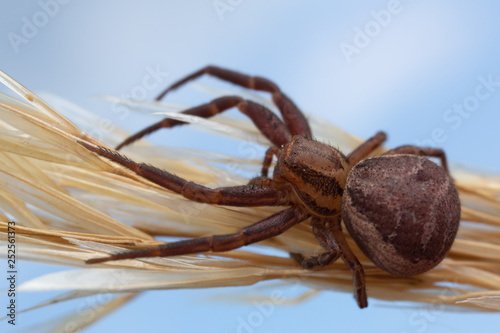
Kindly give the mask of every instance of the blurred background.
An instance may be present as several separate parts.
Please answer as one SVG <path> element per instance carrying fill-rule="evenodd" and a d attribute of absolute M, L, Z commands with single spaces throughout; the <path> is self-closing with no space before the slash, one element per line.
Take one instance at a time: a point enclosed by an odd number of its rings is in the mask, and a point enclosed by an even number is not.
<path fill-rule="evenodd" d="M 158 117 L 119 110 L 111 103 L 95 98 L 102 94 L 151 100 L 171 82 L 208 64 L 212 64 L 272 79 L 308 114 L 324 119 L 359 137 L 367 138 L 380 129 L 389 133 L 388 148 L 409 143 L 444 148 L 453 167 L 462 166 L 486 172 L 500 172 L 500 157 L 496 145 L 500 140 L 500 38 L 499 4 L 493 1 L 408 0 L 374 1 L 265 1 L 261 0 L 135 1 L 95 1 L 41 0 L 17 2 L 0 1 L 0 68 L 34 93 L 51 92 L 77 104 L 133 133 L 155 121 Z M 157 330 L 173 332 L 299 332 L 307 330 L 317 332 L 343 331 L 424 332 L 467 332 L 498 323 L 498 314 L 445 311 L 438 305 L 399 304 L 370 300 L 369 309 L 359 311 L 351 295 L 327 291 L 297 304 L 264 308 L 257 303 L 233 300 L 237 296 L 252 295 L 265 286 L 269 292 L 277 288 L 291 300 L 309 289 L 261 284 L 251 287 L 147 292 L 85 330 L 91 332 Z M 163 132 L 147 138 L 152 141 L 170 145 L 201 148 L 238 155 L 238 144 L 184 126 L 173 134 Z M 1 331 L 18 331 L 66 313 L 81 313 L 84 308 L 102 301 L 97 298 L 74 301 L 18 315 L 16 328 L 0 321 Z M 167 101 L 188 106 L 206 102 L 212 97 L 189 86 L 168 96 Z M 20 266 L 19 282 L 63 268 L 24 262 Z M 18 296 L 18 307 L 26 308 L 53 296 L 48 294 L 22 294 Z M 235 90 L 242 89 L 204 77 L 199 83 Z"/>

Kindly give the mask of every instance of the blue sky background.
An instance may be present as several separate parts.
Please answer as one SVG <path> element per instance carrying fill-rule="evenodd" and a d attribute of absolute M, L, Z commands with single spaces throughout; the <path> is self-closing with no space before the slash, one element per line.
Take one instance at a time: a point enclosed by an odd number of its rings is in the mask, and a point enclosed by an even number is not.
<path fill-rule="evenodd" d="M 428 0 L 372 1 L 248 1 L 242 0 L 200 1 L 68 1 L 64 4 L 51 0 L 13 2 L 2 0 L 0 4 L 0 68 L 33 92 L 49 91 L 68 99 L 131 131 L 142 128 L 157 119 L 133 113 L 122 119 L 113 111 L 110 103 L 92 98 L 99 94 L 130 95 L 152 68 L 168 73 L 158 87 L 147 91 L 146 99 L 152 99 L 170 82 L 207 64 L 214 64 L 273 79 L 307 113 L 322 117 L 365 139 L 380 129 L 389 133 L 388 147 L 404 144 L 430 144 L 444 148 L 452 163 L 500 172 L 500 157 L 496 147 L 500 139 L 500 37 L 499 3 L 494 1 L 432 1 Z M 268 286 L 264 295 L 277 288 L 290 298 L 306 291 L 270 284 L 262 284 L 256 287 L 147 292 L 85 331 L 92 332 L 154 330 L 174 332 L 224 332 L 329 331 L 438 332 L 471 332 L 498 323 L 498 314 L 447 312 L 428 305 L 409 308 L 372 300 L 368 309 L 359 311 L 351 295 L 327 291 L 297 305 L 275 307 L 263 314 L 256 304 L 226 300 L 235 296 L 258 293 L 261 287 Z M 167 132 L 152 136 L 150 140 L 170 145 L 205 148 L 237 155 L 237 144 L 188 128 L 176 129 L 175 143 Z M 0 321 L 1 331 L 18 331 L 35 323 L 79 309 L 97 300 L 78 300 L 67 304 L 19 315 L 16 330 Z M 209 96 L 198 93 L 191 87 L 170 96 L 168 101 L 191 105 L 206 102 Z M 62 268 L 21 262 L 19 280 L 25 281 L 44 272 L 57 271 Z M 19 307 L 24 308 L 47 298 L 49 294 L 21 294 L 18 299 Z M 238 325 L 260 312 L 263 321 L 245 330 Z M 204 83 L 227 87 L 213 80 L 203 79 Z M 39 25 L 30 31 L 27 25 L 35 23 Z"/>

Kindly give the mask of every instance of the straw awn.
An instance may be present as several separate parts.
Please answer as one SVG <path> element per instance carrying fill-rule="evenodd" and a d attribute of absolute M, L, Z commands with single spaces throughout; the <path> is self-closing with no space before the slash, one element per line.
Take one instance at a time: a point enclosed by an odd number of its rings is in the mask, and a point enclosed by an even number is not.
<path fill-rule="evenodd" d="M 274 145 L 266 152 L 260 177 L 250 180 L 248 185 L 217 188 L 213 189 L 184 179 L 166 171 L 144 163 L 138 163 L 114 151 L 102 147 L 79 141 L 86 148 L 126 167 L 143 177 L 190 200 L 210 204 L 245 207 L 266 206 L 291 206 L 234 233 L 196 238 L 167 243 L 148 248 L 113 254 L 109 257 L 88 259 L 86 263 L 99 263 L 115 260 L 145 257 L 173 256 L 210 251 L 225 252 L 279 235 L 297 224 L 310 218 L 314 235 L 326 252 L 306 258 L 297 253 L 290 253 L 304 269 L 320 269 L 341 258 L 352 272 L 356 298 L 359 308 L 367 307 L 364 270 L 348 245 L 341 228 L 342 216 L 350 233 L 364 252 L 377 266 L 394 275 L 410 276 L 426 272 L 440 263 L 449 250 L 456 236 L 460 219 L 460 203 L 456 189 L 448 173 L 445 153 L 440 149 L 403 146 L 390 150 L 380 157 L 366 158 L 387 139 L 385 133 L 379 132 L 346 156 L 331 146 L 313 140 L 309 124 L 302 113 L 289 98 L 280 91 L 276 84 L 264 78 L 251 76 L 212 66 L 208 66 L 178 81 L 164 91 L 158 99 L 170 91 L 203 74 L 208 74 L 247 88 L 271 93 L 273 101 L 281 112 L 283 122 L 268 108 L 237 96 L 223 96 L 203 105 L 185 110 L 183 114 L 207 118 L 235 107 L 250 118 L 263 135 Z M 157 130 L 182 125 L 182 121 L 167 118 L 127 138 L 116 148 L 119 149 Z M 440 158 L 443 169 L 426 159 L 427 156 Z M 267 176 L 275 155 L 277 159 L 272 178 Z"/>
<path fill-rule="evenodd" d="M 100 141 L 85 133 L 98 128 L 102 118 L 52 94 L 44 94 L 53 108 L 0 70 L 0 79 L 19 99 L 0 94 L 0 232 L 0 245 L 4 245 L 7 238 L 7 221 L 15 219 L 21 260 L 73 267 L 35 277 L 18 285 L 20 293 L 55 291 L 65 292 L 25 311 L 72 299 L 106 293 L 127 297 L 133 293 L 152 290 L 212 288 L 223 286 L 247 286 L 259 283 L 264 289 L 272 280 L 286 292 L 294 281 L 315 291 L 352 292 L 352 274 L 343 263 L 335 262 L 322 271 L 305 270 L 298 267 L 294 261 L 271 252 L 259 253 L 250 248 L 239 251 L 222 252 L 215 256 L 184 256 L 116 261 L 97 266 L 84 264 L 86 260 L 107 253 L 116 253 L 129 249 L 152 247 L 160 243 L 154 236 L 167 236 L 189 238 L 221 233 L 230 233 L 278 211 L 279 207 L 232 207 L 194 203 L 170 191 L 165 190 L 125 168 L 85 149 L 76 141 L 84 141 L 97 146 L 105 146 L 105 142 L 119 143 L 126 134 L 121 128 L 114 128 L 104 132 Z M 402 300 L 415 311 L 428 310 L 500 311 L 500 175 L 481 171 L 481 166 L 470 165 L 466 168 L 452 165 L 451 170 L 461 201 L 461 225 L 451 249 L 439 265 L 426 273 L 411 277 L 395 276 L 384 272 L 365 256 L 347 232 L 344 237 L 364 269 L 370 298 L 383 306 L 400 307 Z M 129 148 L 126 154 L 135 159 L 141 159 L 208 186 L 214 184 L 235 185 L 247 181 L 246 177 L 219 165 L 238 164 L 242 169 L 257 173 L 262 161 L 250 157 L 242 159 L 205 150 L 179 149 L 141 142 Z M 315 254 L 319 246 L 308 225 L 299 224 L 282 234 L 259 243 L 263 246 L 284 252 Z M 351 151 L 364 142 L 327 121 L 310 116 L 309 121 L 317 139 L 326 142 L 333 142 L 343 151 Z M 219 117 L 204 124 L 204 128 L 244 140 L 245 144 L 260 145 L 264 138 L 247 122 Z M 73 311 L 55 323 L 62 329 L 78 320 L 80 329 L 99 318 L 81 317 Z M 153 104 L 144 101 L 137 103 L 140 109 L 172 111 L 171 106 L 165 103 Z M 241 95 L 272 107 L 266 99 L 245 92 Z M 210 88 L 209 93 L 213 96 L 229 95 L 228 91 Z M 103 315 L 101 302 L 90 307 Z M 123 303 L 108 302 L 110 312 Z M 238 297 L 249 301 L 250 295 L 238 293 Z M 385 150 L 381 147 L 373 154 L 382 154 Z M 133 103 L 123 99 L 114 103 Z M 219 131 L 222 126 L 233 131 Z M 77 120 L 76 125 L 65 117 Z"/>

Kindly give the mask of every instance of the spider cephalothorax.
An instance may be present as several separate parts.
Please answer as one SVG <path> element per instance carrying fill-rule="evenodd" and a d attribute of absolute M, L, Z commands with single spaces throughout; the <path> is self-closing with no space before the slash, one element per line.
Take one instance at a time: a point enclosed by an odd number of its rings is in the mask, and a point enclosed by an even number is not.
<path fill-rule="evenodd" d="M 291 184 L 295 192 L 307 209 L 309 209 L 311 214 L 322 216 L 331 216 L 341 214 L 342 197 L 346 181 L 350 166 L 346 158 L 341 152 L 336 149 L 313 140 L 307 139 L 298 135 L 283 147 L 278 157 L 278 161 L 275 168 L 274 175 L 275 179 L 282 179 Z"/>
<path fill-rule="evenodd" d="M 280 111 L 283 121 L 265 107 L 237 96 L 220 97 L 206 104 L 186 110 L 182 113 L 206 118 L 235 107 L 250 118 L 260 131 L 272 144 L 265 154 L 261 177 L 254 178 L 246 185 L 212 189 L 186 180 L 150 165 L 135 162 L 114 151 L 79 141 L 86 148 L 121 164 L 153 182 L 194 201 L 229 206 L 288 206 L 290 207 L 231 234 L 196 238 L 163 244 L 155 247 L 113 254 L 107 257 L 90 259 L 86 263 L 97 263 L 113 260 L 157 256 L 170 256 L 211 251 L 216 252 L 227 251 L 276 236 L 310 217 L 313 233 L 324 250 L 321 254 L 306 258 L 296 253 L 290 254 L 303 268 L 312 269 L 324 267 L 341 257 L 352 272 L 357 304 L 362 308 L 368 306 L 363 268 L 347 244 L 341 228 L 342 217 L 349 231 L 364 253 L 379 267 L 393 274 L 409 276 L 425 272 L 439 263 L 448 251 L 456 235 L 460 218 L 460 203 L 457 192 L 448 173 L 445 155 L 441 149 L 402 146 L 389 151 L 379 157 L 367 158 L 387 137 L 381 131 L 346 156 L 337 149 L 314 140 L 307 120 L 291 100 L 271 81 L 212 66 L 208 66 L 175 83 L 163 92 L 158 98 L 189 81 L 205 73 L 247 88 L 271 93 L 273 101 Z M 119 149 L 159 129 L 184 124 L 180 121 L 167 118 L 131 136 L 116 148 Z M 268 171 L 275 155 L 277 160 L 272 177 L 268 177 Z M 441 158 L 442 168 L 422 156 Z"/>

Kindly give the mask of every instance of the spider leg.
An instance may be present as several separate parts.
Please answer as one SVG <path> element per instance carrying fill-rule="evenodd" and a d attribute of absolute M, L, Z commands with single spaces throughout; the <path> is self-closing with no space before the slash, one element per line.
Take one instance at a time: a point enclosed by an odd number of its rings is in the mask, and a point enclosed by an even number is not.
<path fill-rule="evenodd" d="M 313 265 L 318 263 L 318 266 L 314 266 L 310 268 L 321 267 L 325 265 L 319 260 L 323 259 L 326 264 L 331 263 L 327 261 L 332 257 L 335 259 L 338 258 L 337 252 L 340 252 L 340 256 L 353 274 L 353 282 L 355 290 L 355 296 L 359 307 L 363 308 L 367 307 L 367 296 L 365 286 L 365 280 L 364 271 L 361 265 L 347 243 L 341 228 L 341 216 L 336 216 L 332 218 L 313 218 L 312 224 L 314 230 L 316 229 L 315 235 L 318 240 L 323 247 L 332 252 L 332 254 L 328 256 L 328 252 L 319 256 L 305 259 L 303 260 L 307 262 L 302 262 L 302 266 L 307 265 Z M 319 225 L 323 223 L 323 227 Z"/>
<path fill-rule="evenodd" d="M 295 225 L 306 219 L 308 216 L 300 207 L 293 207 L 279 212 L 273 215 L 241 229 L 234 234 L 217 235 L 190 239 L 167 243 L 151 248 L 130 251 L 114 254 L 107 257 L 90 259 L 85 262 L 91 264 L 114 260 L 127 259 L 145 257 L 161 257 L 190 254 L 210 251 L 215 252 L 222 252 L 231 250 L 257 242 L 279 235 Z"/>
<path fill-rule="evenodd" d="M 179 80 L 163 91 L 155 100 L 161 100 L 167 93 L 204 74 L 207 74 L 243 87 L 259 91 L 271 92 L 273 101 L 279 109 L 282 115 L 284 120 L 292 135 L 301 135 L 307 138 L 312 138 L 312 136 L 308 121 L 292 100 L 282 93 L 277 85 L 271 81 L 261 77 L 248 75 L 214 66 L 207 66 Z"/>
<path fill-rule="evenodd" d="M 204 118 L 208 118 L 232 108 L 237 107 L 241 112 L 249 117 L 260 131 L 265 136 L 275 145 L 278 147 L 290 141 L 291 137 L 289 132 L 284 123 L 270 110 L 263 106 L 253 102 L 245 100 L 237 96 L 224 96 L 216 99 L 206 104 L 191 108 L 182 112 L 182 114 L 198 116 Z M 173 119 L 166 118 L 148 127 L 129 137 L 116 147 L 117 150 L 149 134 L 162 128 L 168 128 L 184 124 L 185 122 Z"/>
<path fill-rule="evenodd" d="M 397 147 L 386 152 L 384 155 L 403 154 L 408 154 L 420 156 L 433 157 L 440 158 L 443 169 L 449 174 L 448 168 L 447 161 L 445 153 L 442 149 L 435 148 L 421 147 L 410 145 L 402 145 L 404 146 Z"/>
<path fill-rule="evenodd" d="M 314 270 L 322 268 L 337 260 L 339 256 L 334 252 L 325 252 L 315 256 L 307 257 L 307 258 L 303 255 L 299 253 L 289 253 L 290 257 L 296 261 L 302 268 L 309 270 Z"/>
<path fill-rule="evenodd" d="M 365 286 L 365 278 L 364 271 L 361 265 L 356 257 L 348 245 L 345 238 L 341 228 L 341 220 L 340 216 L 330 219 L 326 223 L 330 225 L 332 233 L 337 245 L 341 252 L 341 257 L 348 267 L 353 274 L 353 282 L 355 290 L 355 296 L 359 307 L 364 308 L 368 306 L 367 300 L 367 296 Z"/>
<path fill-rule="evenodd" d="M 377 132 L 375 135 L 367 140 L 355 149 L 349 154 L 347 155 L 347 159 L 350 165 L 353 166 L 359 162 L 366 157 L 383 143 L 386 139 L 386 134 L 383 132 Z"/>
<path fill-rule="evenodd" d="M 302 254 L 296 253 L 290 253 L 290 256 L 298 262 L 303 268 L 311 270 L 322 268 L 337 260 L 340 257 L 341 253 L 330 230 L 323 220 L 315 217 L 311 221 L 313 233 L 316 238 L 322 247 L 328 251 L 318 255 L 305 258 Z"/>
<path fill-rule="evenodd" d="M 94 152 L 126 167 L 141 176 L 160 186 L 182 195 L 186 198 L 194 201 L 211 204 L 235 206 L 262 206 L 285 205 L 289 204 L 288 192 L 284 190 L 280 189 L 280 184 L 269 180 L 269 185 L 274 185 L 274 187 L 268 186 L 257 186 L 252 184 L 240 186 L 224 187 L 213 189 L 184 179 L 168 172 L 147 164 L 133 161 L 115 151 L 110 150 L 103 147 L 93 145 L 83 141 L 77 141 L 83 146 L 89 150 Z"/>
<path fill-rule="evenodd" d="M 268 175 L 268 171 L 272 163 L 272 160 L 274 156 L 278 156 L 278 155 L 280 151 L 281 150 L 276 147 L 271 147 L 267 149 L 263 163 L 261 175 L 263 176 L 261 177 L 267 177 Z"/>

